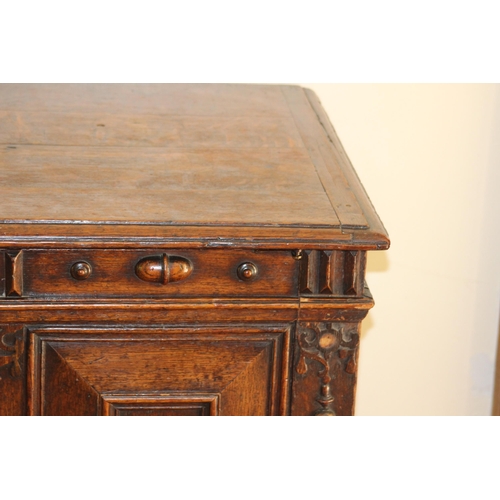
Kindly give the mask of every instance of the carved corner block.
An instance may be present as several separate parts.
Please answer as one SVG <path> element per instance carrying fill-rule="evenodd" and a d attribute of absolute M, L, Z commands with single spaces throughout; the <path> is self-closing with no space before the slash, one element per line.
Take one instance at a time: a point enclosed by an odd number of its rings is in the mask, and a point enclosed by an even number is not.
<path fill-rule="evenodd" d="M 21 297 L 23 294 L 23 252 L 22 250 L 16 253 L 12 253 L 6 252 L 4 255 L 4 292 L 6 297 Z"/>
<path fill-rule="evenodd" d="M 292 397 L 292 415 L 312 415 L 321 416 L 352 415 L 354 411 L 354 398 L 356 379 L 359 336 L 358 331 L 358 323 L 301 322 L 297 326 L 294 354 Z"/>
<path fill-rule="evenodd" d="M 364 280 L 366 262 L 366 251 L 339 251 L 307 250 L 300 253 L 301 266 L 300 271 L 300 294 L 306 295 L 363 296 Z"/>

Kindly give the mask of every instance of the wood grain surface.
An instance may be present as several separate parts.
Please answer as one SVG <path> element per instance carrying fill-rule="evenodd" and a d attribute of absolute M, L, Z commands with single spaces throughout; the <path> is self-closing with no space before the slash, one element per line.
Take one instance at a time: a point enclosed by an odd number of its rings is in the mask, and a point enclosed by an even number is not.
<path fill-rule="evenodd" d="M 303 88 L 290 86 L 216 85 L 75 85 L 0 85 L 0 240 L 31 233 L 31 229 L 17 230 L 19 225 L 44 224 L 34 229 L 50 241 L 55 231 L 70 237 L 75 225 L 93 239 L 134 236 L 128 225 L 144 225 L 145 238 L 153 236 L 159 226 L 182 226 L 183 237 L 195 241 L 198 227 L 203 227 L 209 242 L 240 233 L 251 240 L 256 230 L 262 240 L 289 242 L 294 239 L 342 241 L 342 235 L 355 242 L 366 240 L 369 247 L 387 247 L 388 239 L 363 190 L 350 188 L 350 165 L 342 161 L 319 117 Z"/>

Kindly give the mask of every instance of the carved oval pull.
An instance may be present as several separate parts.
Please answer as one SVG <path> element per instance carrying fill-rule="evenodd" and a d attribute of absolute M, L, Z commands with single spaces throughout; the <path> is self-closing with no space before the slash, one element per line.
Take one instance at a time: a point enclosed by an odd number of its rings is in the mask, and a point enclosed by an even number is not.
<path fill-rule="evenodd" d="M 170 256 L 165 253 L 160 256 L 152 256 L 143 258 L 136 264 L 135 271 L 136 275 L 143 281 L 160 283 L 165 284 L 178 281 L 185 279 L 192 273 L 193 267 L 191 262 L 187 258 L 176 256 Z"/>

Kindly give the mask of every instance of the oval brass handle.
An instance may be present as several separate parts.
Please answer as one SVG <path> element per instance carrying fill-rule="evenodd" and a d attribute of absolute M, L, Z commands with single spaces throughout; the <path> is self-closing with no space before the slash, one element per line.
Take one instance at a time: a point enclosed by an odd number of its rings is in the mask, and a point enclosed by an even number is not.
<path fill-rule="evenodd" d="M 160 256 L 150 256 L 142 259 L 135 265 L 135 273 L 141 280 L 149 282 L 155 282 L 165 284 L 178 281 L 185 279 L 192 273 L 193 267 L 191 262 L 187 258 L 176 256 L 170 256 L 164 253 Z"/>

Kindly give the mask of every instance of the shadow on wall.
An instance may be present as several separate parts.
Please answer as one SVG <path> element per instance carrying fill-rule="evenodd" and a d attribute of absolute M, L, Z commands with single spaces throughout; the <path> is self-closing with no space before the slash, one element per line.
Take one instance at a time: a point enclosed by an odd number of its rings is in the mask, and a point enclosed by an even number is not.
<path fill-rule="evenodd" d="M 495 372 L 495 367 L 499 362 L 499 358 L 497 345 L 499 340 L 498 325 L 500 298 L 500 261 L 498 253 L 498 247 L 500 243 L 500 198 L 498 194 L 500 183 L 500 170 L 498 166 L 500 162 L 500 85 L 497 85 L 494 109 L 492 113 L 491 135 L 489 139 L 488 166 L 488 173 L 482 198 L 476 201 L 482 206 L 482 218 L 476 222 L 481 229 L 479 243 L 481 251 L 481 258 L 477 261 L 479 279 L 474 304 L 474 323 L 476 327 L 473 333 L 472 344 L 469 350 L 471 354 L 469 363 L 470 377 L 470 407 L 474 408 L 477 404 L 477 400 L 489 399 L 494 411 L 500 412 L 500 374 Z"/>
<path fill-rule="evenodd" d="M 387 272 L 390 267 L 388 255 L 389 251 L 374 251 L 368 252 L 367 267 L 366 269 L 368 278 L 368 288 L 369 286 L 369 273 L 380 273 Z M 373 316 L 369 312 L 368 314 L 361 324 L 360 339 L 365 338 L 367 334 L 374 326 Z"/>
<path fill-rule="evenodd" d="M 494 388 L 493 405 L 492 416 L 500 416 L 500 316 L 499 318 L 498 339 L 496 361 L 496 370 Z"/>

